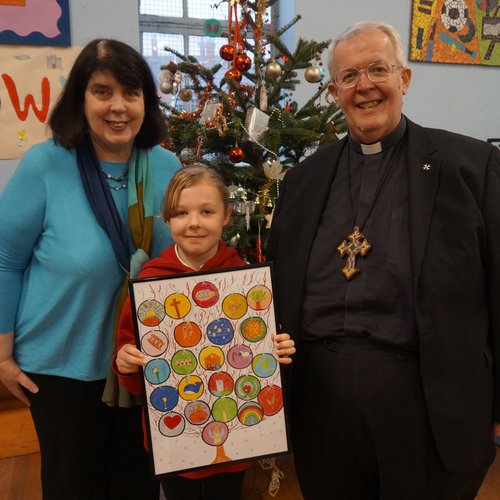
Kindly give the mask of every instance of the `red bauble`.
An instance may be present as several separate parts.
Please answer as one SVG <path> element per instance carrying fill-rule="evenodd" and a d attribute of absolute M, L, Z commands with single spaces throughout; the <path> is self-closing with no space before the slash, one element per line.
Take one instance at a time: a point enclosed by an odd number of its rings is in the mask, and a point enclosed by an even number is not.
<path fill-rule="evenodd" d="M 236 68 L 242 72 L 246 72 L 247 71 L 251 68 L 252 62 L 249 56 L 244 53 L 238 55 L 235 59 L 234 65 L 235 67 Z"/>
<path fill-rule="evenodd" d="M 242 161 L 245 157 L 245 154 L 242 148 L 238 147 L 235 147 L 230 150 L 228 154 L 230 159 L 233 163 L 238 163 Z"/>
<path fill-rule="evenodd" d="M 241 71 L 239 69 L 232 67 L 225 73 L 225 79 L 233 79 L 237 82 L 239 83 L 241 81 L 242 77 Z"/>
<path fill-rule="evenodd" d="M 224 60 L 229 61 L 233 60 L 234 54 L 234 47 L 230 45 L 227 44 L 220 47 L 219 53 L 220 57 Z"/>

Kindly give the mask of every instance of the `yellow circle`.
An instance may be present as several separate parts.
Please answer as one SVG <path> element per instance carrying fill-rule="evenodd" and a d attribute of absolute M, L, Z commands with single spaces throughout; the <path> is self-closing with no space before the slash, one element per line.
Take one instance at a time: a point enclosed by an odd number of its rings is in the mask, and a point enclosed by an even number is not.
<path fill-rule="evenodd" d="M 222 304 L 222 308 L 224 313 L 228 318 L 233 319 L 238 319 L 244 316 L 247 311 L 248 307 L 246 299 L 244 295 L 238 293 L 234 293 L 225 297 Z"/>
<path fill-rule="evenodd" d="M 164 306 L 166 314 L 170 317 L 176 319 L 180 319 L 185 317 L 189 312 L 191 308 L 191 304 L 188 298 L 184 295 L 179 293 L 175 293 L 170 295 L 165 299 Z"/>

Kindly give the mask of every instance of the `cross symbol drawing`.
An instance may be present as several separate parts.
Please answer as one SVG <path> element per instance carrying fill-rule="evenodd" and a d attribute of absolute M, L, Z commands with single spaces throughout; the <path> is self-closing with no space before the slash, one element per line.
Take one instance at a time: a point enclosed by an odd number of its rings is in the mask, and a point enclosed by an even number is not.
<path fill-rule="evenodd" d="M 172 307 L 174 307 L 178 318 L 182 317 L 178 306 L 182 303 L 175 298 L 173 298 L 173 299 L 169 305 Z"/>
<path fill-rule="evenodd" d="M 342 258 L 347 255 L 347 260 L 342 272 L 347 280 L 349 280 L 357 274 L 359 270 L 356 266 L 356 261 L 355 260 L 358 255 L 365 256 L 371 248 L 371 245 L 360 231 L 358 226 L 355 226 L 352 233 L 347 236 L 337 248 Z"/>

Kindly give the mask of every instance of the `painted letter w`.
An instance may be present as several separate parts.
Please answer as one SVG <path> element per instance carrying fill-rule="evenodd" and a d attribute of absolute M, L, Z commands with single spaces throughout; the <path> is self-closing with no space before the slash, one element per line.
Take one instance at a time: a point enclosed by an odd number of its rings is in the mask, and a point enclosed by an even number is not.
<path fill-rule="evenodd" d="M 13 79 L 5 73 L 1 75 L 4 82 L 12 104 L 15 111 L 18 117 L 21 121 L 25 121 L 27 118 L 30 106 L 32 107 L 34 113 L 40 122 L 44 123 L 48 115 L 50 100 L 50 84 L 47 77 L 43 77 L 41 84 L 42 104 L 41 109 L 37 108 L 34 98 L 31 94 L 27 94 L 24 100 L 24 109 L 21 109 L 19 96 Z"/>

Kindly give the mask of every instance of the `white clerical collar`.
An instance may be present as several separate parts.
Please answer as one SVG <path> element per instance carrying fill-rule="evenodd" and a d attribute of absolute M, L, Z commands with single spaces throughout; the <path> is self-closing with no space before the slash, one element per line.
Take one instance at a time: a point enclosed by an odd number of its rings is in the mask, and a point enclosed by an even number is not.
<path fill-rule="evenodd" d="M 382 144 L 380 141 L 372 144 L 364 144 L 360 143 L 361 149 L 363 154 L 366 155 L 370 155 L 380 153 L 382 150 Z"/>
<path fill-rule="evenodd" d="M 372 155 L 380 153 L 392 147 L 402 139 L 405 134 L 407 125 L 405 117 L 402 115 L 400 122 L 393 131 L 379 141 L 371 144 L 363 144 L 354 139 L 350 134 L 349 137 L 349 143 L 354 152 L 364 155 Z"/>

